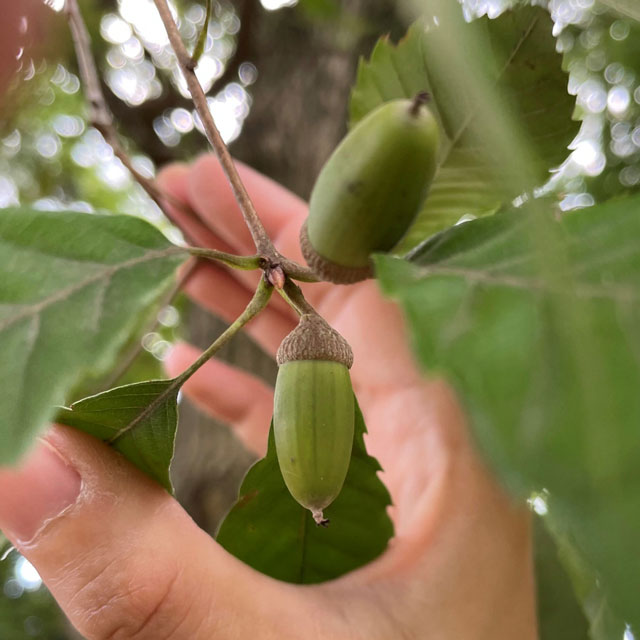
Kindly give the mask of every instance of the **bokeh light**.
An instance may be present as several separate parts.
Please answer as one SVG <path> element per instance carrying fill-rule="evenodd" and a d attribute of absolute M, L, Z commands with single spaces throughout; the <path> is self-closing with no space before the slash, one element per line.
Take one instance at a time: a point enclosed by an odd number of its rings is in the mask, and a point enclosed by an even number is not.
<path fill-rule="evenodd" d="M 42 586 L 42 580 L 39 574 L 33 565 L 25 558 L 21 556 L 16 562 L 14 570 L 15 578 L 21 587 L 26 591 L 36 591 Z"/>
<path fill-rule="evenodd" d="M 268 10 L 273 11 L 287 7 L 291 7 L 297 4 L 298 0 L 260 0 L 263 7 Z"/>
<path fill-rule="evenodd" d="M 553 33 L 556 38 L 556 50 L 563 54 L 568 76 L 568 92 L 576 97 L 577 115 L 582 121 L 580 132 L 571 145 L 566 161 L 553 170 L 548 184 L 539 190 L 541 194 L 557 192 L 561 209 L 565 210 L 592 205 L 600 199 L 616 195 L 620 188 L 632 189 L 640 187 L 638 176 L 640 164 L 640 131 L 633 136 L 640 123 L 640 87 L 638 81 L 640 70 L 640 57 L 633 48 L 628 53 L 625 44 L 640 41 L 640 25 L 628 19 L 603 11 L 594 0 L 533 0 L 529 3 L 547 7 L 554 22 Z M 496 17 L 517 4 L 517 0 L 461 0 L 467 20 L 482 16 Z"/>

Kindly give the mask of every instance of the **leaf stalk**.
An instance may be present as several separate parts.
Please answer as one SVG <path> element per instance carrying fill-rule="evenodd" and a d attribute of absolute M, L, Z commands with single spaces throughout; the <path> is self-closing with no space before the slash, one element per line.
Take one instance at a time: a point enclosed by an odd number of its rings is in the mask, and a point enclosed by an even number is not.
<path fill-rule="evenodd" d="M 267 306 L 274 288 L 262 277 L 252 299 L 239 317 L 202 353 L 200 357 L 178 376 L 173 379 L 172 383 L 145 408 L 137 417 L 108 440 L 108 444 L 112 444 L 125 434 L 133 429 L 155 411 L 169 396 L 177 391 L 186 381 L 210 359 L 251 320 Z"/>

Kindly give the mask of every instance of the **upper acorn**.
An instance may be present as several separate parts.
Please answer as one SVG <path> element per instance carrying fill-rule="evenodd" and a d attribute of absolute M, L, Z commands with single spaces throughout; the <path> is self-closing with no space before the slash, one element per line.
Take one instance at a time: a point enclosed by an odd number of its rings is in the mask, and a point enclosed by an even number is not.
<path fill-rule="evenodd" d="M 374 252 L 391 250 L 405 234 L 424 202 L 435 173 L 439 141 L 438 123 L 427 106 L 428 94 L 420 93 L 412 100 L 401 99 L 387 102 L 371 112 L 352 129 L 335 150 L 323 168 L 316 182 L 310 199 L 309 216 L 301 231 L 301 246 L 307 263 L 322 279 L 337 283 L 355 282 L 372 276 L 370 256 Z"/>

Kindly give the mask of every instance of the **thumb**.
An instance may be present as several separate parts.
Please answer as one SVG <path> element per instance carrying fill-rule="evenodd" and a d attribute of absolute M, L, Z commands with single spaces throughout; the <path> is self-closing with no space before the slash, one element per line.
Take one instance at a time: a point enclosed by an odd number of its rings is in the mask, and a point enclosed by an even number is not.
<path fill-rule="evenodd" d="M 75 627 L 89 639 L 239 638 L 260 636 L 256 628 L 249 629 L 250 621 L 261 620 L 261 630 L 272 633 L 292 622 L 275 603 L 287 601 L 287 586 L 266 578 L 237 561 L 200 530 L 172 497 L 104 444 L 80 432 L 57 426 L 17 470 L 0 470 L 0 529 L 35 567 Z"/>

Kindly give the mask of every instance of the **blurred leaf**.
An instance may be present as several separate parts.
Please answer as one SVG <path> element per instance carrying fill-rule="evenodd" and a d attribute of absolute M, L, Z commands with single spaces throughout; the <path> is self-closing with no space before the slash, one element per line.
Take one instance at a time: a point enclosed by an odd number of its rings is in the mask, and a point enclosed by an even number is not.
<path fill-rule="evenodd" d="M 177 419 L 177 396 L 179 388 L 171 389 L 173 379 L 136 383 L 109 390 L 73 403 L 70 408 L 61 408 L 55 416 L 55 421 L 81 430 L 110 444 L 138 468 L 150 476 L 169 491 L 173 492 L 169 471 L 169 467 L 173 456 Z"/>
<path fill-rule="evenodd" d="M 542 518 L 534 517 L 534 548 L 535 554 L 536 596 L 540 640 L 585 640 L 589 637 L 588 626 L 583 612 L 576 599 L 572 584 L 560 560 L 554 539 L 546 529 Z"/>
<path fill-rule="evenodd" d="M 592 584 L 577 595 L 584 597 L 598 583 L 617 616 L 639 629 L 640 557 L 638 549 L 640 526 L 640 436 L 640 245 L 640 198 L 633 198 L 574 212 L 554 223 L 549 216 L 547 253 L 539 254 L 539 216 L 516 211 L 462 224 L 435 236 L 413 253 L 412 263 L 389 257 L 378 257 L 377 269 L 384 290 L 404 306 L 418 357 L 426 369 L 443 371 L 457 388 L 470 415 L 478 441 L 511 490 L 526 497 L 532 491 L 548 490 L 549 514 L 567 536 L 589 570 Z"/>
<path fill-rule="evenodd" d="M 195 67 L 204 51 L 208 34 L 208 29 L 212 12 L 213 0 L 207 0 L 206 11 L 205 18 L 194 49 L 192 57 L 192 61 Z"/>
<path fill-rule="evenodd" d="M 630 17 L 636 21 L 640 21 L 640 6 L 636 0 L 599 0 L 600 4 L 614 10 L 623 15 Z"/>
<path fill-rule="evenodd" d="M 578 131 L 578 125 L 571 120 L 575 99 L 567 93 L 567 77 L 562 70 L 562 57 L 556 53 L 549 12 L 537 7 L 507 12 L 497 19 L 482 18 L 471 23 L 463 23 L 461 11 L 438 14 L 438 22 L 420 21 L 412 26 L 405 38 L 396 47 L 385 38 L 379 41 L 368 62 L 361 61 L 351 101 L 351 123 L 356 122 L 383 102 L 398 98 L 409 98 L 426 89 L 433 95 L 431 107 L 441 126 L 442 142 L 438 171 L 423 209 L 399 249 L 406 250 L 435 232 L 454 224 L 465 214 L 479 216 L 495 212 L 502 203 L 509 202 L 522 192 L 543 184 L 549 176 L 549 169 L 561 163 L 566 156 L 566 148 Z M 533 159 L 529 164 L 512 143 L 506 159 L 495 154 L 496 139 L 491 133 L 491 126 L 508 130 L 511 121 L 515 121 L 530 142 Z M 504 102 L 481 109 L 478 83 L 495 92 L 499 90 Z M 443 38 L 453 40 L 459 50 L 459 64 L 448 60 Z M 517 164 L 522 175 L 513 177 L 509 165 Z M 475 74 L 474 82 L 469 81 L 469 73 Z M 467 69 L 473 59 L 474 69 Z"/>
<path fill-rule="evenodd" d="M 589 630 L 589 637 L 595 640 L 628 640 L 624 635 L 625 626 L 609 605 L 607 598 L 599 582 L 597 573 L 585 561 L 581 554 L 577 550 L 569 530 L 561 524 L 561 518 L 554 518 L 552 514 L 544 516 L 544 522 L 549 533 L 554 539 L 558 557 L 572 581 L 574 592 L 581 603 L 586 617 L 590 621 Z M 559 582 L 555 582 L 555 587 L 550 584 L 543 585 L 547 590 L 547 595 L 538 594 L 542 602 L 549 602 L 551 596 L 556 591 L 556 598 L 561 597 L 557 592 Z M 561 614 L 558 606 L 561 602 L 556 601 L 555 608 L 558 615 Z M 569 606 L 565 596 L 563 596 L 564 607 Z"/>
<path fill-rule="evenodd" d="M 142 220 L 127 216 L 95 215 L 73 212 L 44 212 L 23 208 L 1 210 L 0 217 L 0 351 L 3 355 L 0 361 L 0 412 L 3 417 L 0 427 L 0 464 L 11 463 L 21 454 L 52 415 L 54 405 L 64 403 L 65 395 L 86 372 L 104 371 L 113 364 L 113 359 L 136 325 L 139 315 L 146 312 L 170 282 L 177 267 L 187 257 L 184 251 L 171 245 L 161 233 Z"/>
<path fill-rule="evenodd" d="M 316 583 L 336 578 L 373 560 L 384 551 L 393 533 L 393 526 L 387 512 L 390 501 L 389 494 L 377 475 L 380 468 L 378 462 L 366 453 L 363 436 L 366 430 L 362 415 L 356 403 L 354 443 L 351 462 L 344 486 L 339 496 L 323 513 L 331 521 L 328 528 L 316 526 L 309 511 L 300 506 L 289 493 L 282 478 L 277 459 L 272 425 L 270 432 L 267 455 L 250 469 L 241 486 L 239 499 L 222 524 L 216 539 L 225 549 L 252 567 L 272 577 L 294 583 Z"/>
<path fill-rule="evenodd" d="M 4 555 L 7 551 L 7 548 L 10 547 L 10 543 L 8 539 L 4 536 L 2 532 L 0 530 L 0 562 L 3 558 L 4 560 Z"/>

